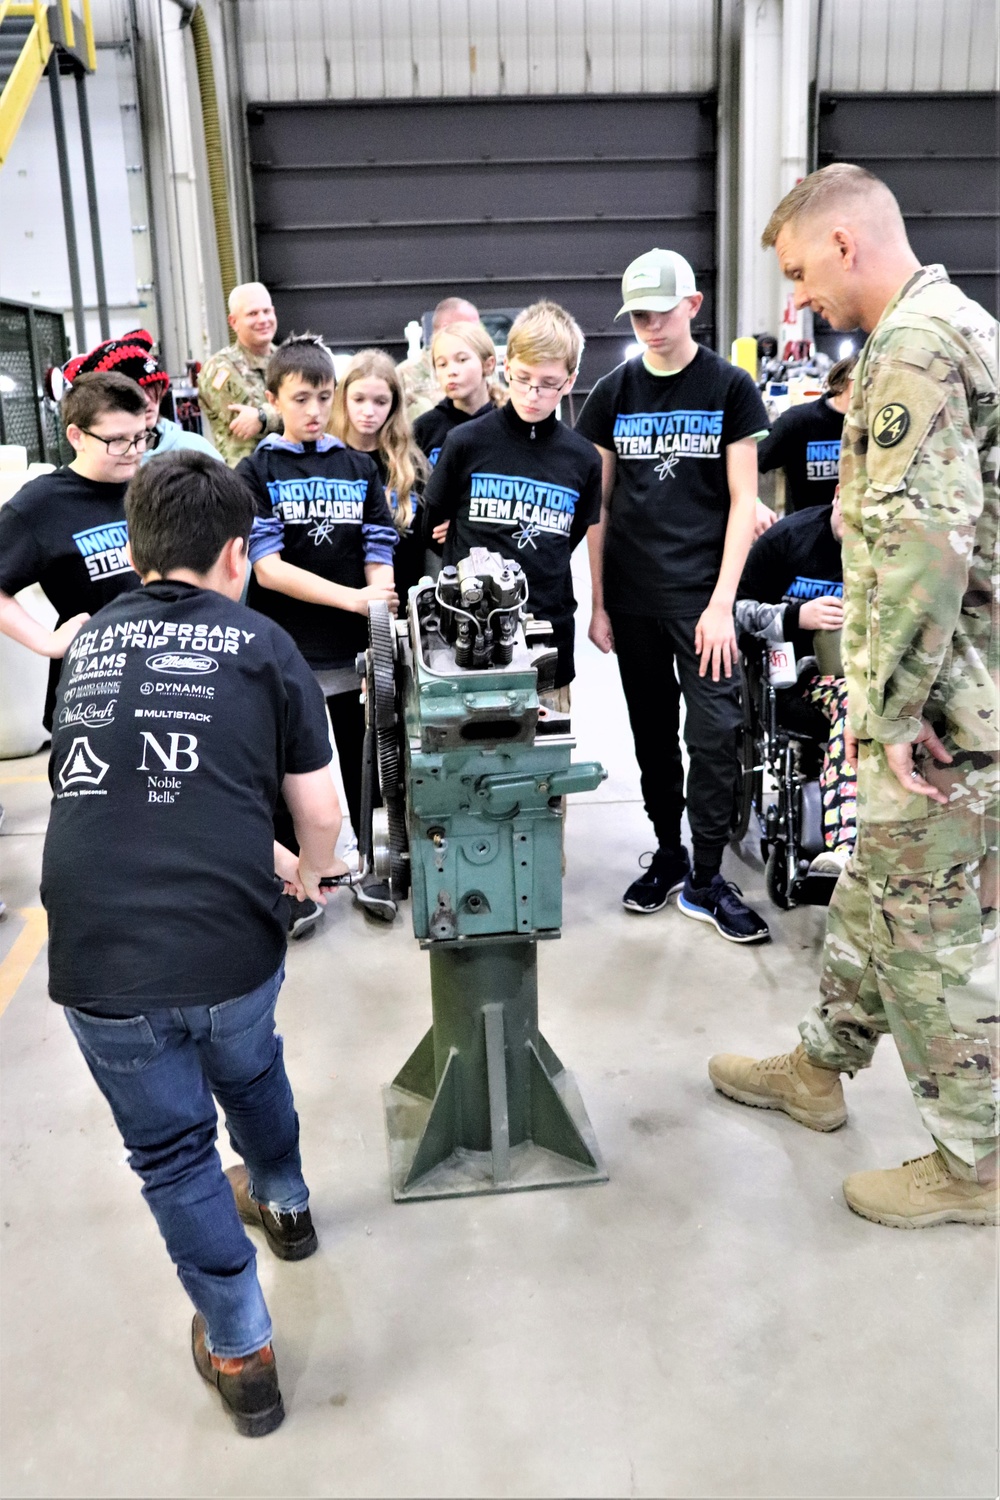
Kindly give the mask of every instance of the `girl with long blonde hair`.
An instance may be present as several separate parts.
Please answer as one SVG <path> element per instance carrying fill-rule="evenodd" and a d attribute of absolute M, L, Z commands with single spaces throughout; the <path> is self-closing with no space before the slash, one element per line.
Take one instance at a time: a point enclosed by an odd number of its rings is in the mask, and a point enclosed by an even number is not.
<path fill-rule="evenodd" d="M 414 441 L 406 411 L 401 383 L 393 359 L 381 349 L 364 349 L 355 354 L 336 389 L 330 424 L 331 431 L 349 448 L 369 454 L 378 468 L 394 524 L 400 536 L 394 559 L 395 585 L 404 609 L 407 590 L 424 574 L 424 546 L 416 518 L 420 501 L 420 489 L 429 472 L 426 460 Z"/>

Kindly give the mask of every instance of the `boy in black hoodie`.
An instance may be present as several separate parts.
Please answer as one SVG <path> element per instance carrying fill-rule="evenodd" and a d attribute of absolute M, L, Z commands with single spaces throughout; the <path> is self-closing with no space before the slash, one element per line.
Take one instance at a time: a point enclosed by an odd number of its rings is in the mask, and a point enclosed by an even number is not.
<path fill-rule="evenodd" d="M 574 677 L 574 599 L 570 567 L 571 553 L 601 514 L 601 466 L 594 447 L 556 419 L 556 407 L 574 385 L 584 340 L 576 321 L 558 305 L 542 301 L 521 312 L 508 336 L 506 372 L 511 397 L 505 406 L 457 427 L 448 436 L 424 494 L 425 524 L 435 541 L 445 541 L 444 565 L 455 564 L 475 546 L 485 546 L 521 564 L 529 583 L 529 612 L 552 623 L 558 656 L 555 708 L 568 709 L 568 694 L 558 696 Z"/>

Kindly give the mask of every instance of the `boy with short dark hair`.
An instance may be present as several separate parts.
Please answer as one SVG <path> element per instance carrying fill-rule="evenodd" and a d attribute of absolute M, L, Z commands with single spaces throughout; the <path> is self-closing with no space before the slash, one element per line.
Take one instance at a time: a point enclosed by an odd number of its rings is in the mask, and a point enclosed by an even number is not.
<path fill-rule="evenodd" d="M 559 660 L 554 687 L 564 700 L 553 704 L 568 710 L 568 687 L 574 676 L 574 615 L 576 607 L 571 574 L 571 554 L 600 515 L 600 465 L 592 447 L 556 418 L 556 408 L 575 383 L 583 348 L 583 336 L 575 320 L 559 305 L 543 301 L 524 309 L 512 325 L 507 342 L 506 373 L 511 398 L 505 405 L 456 427 L 446 439 L 424 494 L 425 525 L 435 541 L 445 540 L 444 564 L 455 564 L 475 546 L 484 546 L 521 564 L 529 585 L 529 613 L 551 623 Z"/>
<path fill-rule="evenodd" d="M 267 368 L 267 390 L 284 423 L 283 435 L 271 434 L 236 469 L 252 490 L 258 514 L 248 553 L 254 570 L 247 602 L 283 626 L 294 639 L 321 686 L 330 716 L 352 825 L 359 834 L 364 720 L 355 659 L 367 644 L 367 611 L 372 598 L 396 605 L 392 563 L 397 534 L 376 467 L 370 455 L 350 449 L 327 431 L 335 385 L 333 358 L 321 339 L 307 335 L 289 337 L 273 354 Z M 307 902 L 293 911 L 294 937 L 308 930 L 321 913 Z M 396 909 L 378 892 L 366 909 L 374 916 L 393 917 Z M 278 838 L 290 844 L 292 835 L 279 814 Z M 355 893 L 365 907 L 366 889 Z"/>
<path fill-rule="evenodd" d="M 66 651 L 49 769 L 53 800 L 43 859 L 41 892 L 49 923 L 49 985 L 110 1108 L 183 1286 L 197 1309 L 191 1336 L 197 1369 L 220 1393 L 239 1432 L 253 1437 L 273 1430 L 283 1418 L 268 1315 L 242 1219 L 261 1230 L 279 1258 L 302 1259 L 317 1249 L 299 1157 L 298 1123 L 273 1018 L 283 975 L 286 917 L 281 885 L 322 901 L 318 882 L 344 868 L 333 858 L 340 820 L 321 693 L 286 632 L 239 603 L 253 508 L 245 487 L 227 467 L 202 454 L 185 454 L 146 467 L 133 481 L 126 503 L 132 555 L 143 585 L 118 597 L 89 620 Z M 272 814 L 279 789 L 292 812 L 300 848 L 297 861 L 273 846 Z M 245 1164 L 224 1174 L 216 1151 L 216 1100 L 225 1114 L 230 1140 Z M 114 685 L 110 697 L 95 697 L 101 681 Z"/>
<path fill-rule="evenodd" d="M 0 508 L 0 631 L 38 654 L 53 658 L 44 717 L 45 728 L 51 728 L 55 686 L 59 675 L 59 658 L 87 618 L 125 590 L 138 587 L 139 580 L 126 555 L 125 492 L 148 443 L 145 394 L 133 380 L 114 372 L 82 374 L 70 387 L 62 401 L 61 418 L 75 457 L 69 465 L 30 481 Z M 37 582 L 57 612 L 57 627 L 50 631 L 33 619 L 12 596 Z"/>
<path fill-rule="evenodd" d="M 678 890 L 680 910 L 737 943 L 768 941 L 768 927 L 720 872 L 732 816 L 736 770 L 736 728 L 740 721 L 733 606 L 756 521 L 756 441 L 769 427 L 765 409 L 749 375 L 694 341 L 690 327 L 702 303 L 690 264 L 675 252 L 655 249 L 631 262 L 622 279 L 623 307 L 645 352 L 598 380 L 578 419 L 576 431 L 596 445 L 603 465 L 604 512 L 590 539 L 593 603 L 590 637 L 603 652 L 616 651 L 641 774 L 642 797 L 659 842 L 650 865 L 622 896 L 625 909 L 644 914 L 660 910 Z M 685 702 L 685 737 L 690 758 L 687 804 L 694 848 L 694 868 L 680 838 L 686 786 L 679 740 L 680 696 Z"/>

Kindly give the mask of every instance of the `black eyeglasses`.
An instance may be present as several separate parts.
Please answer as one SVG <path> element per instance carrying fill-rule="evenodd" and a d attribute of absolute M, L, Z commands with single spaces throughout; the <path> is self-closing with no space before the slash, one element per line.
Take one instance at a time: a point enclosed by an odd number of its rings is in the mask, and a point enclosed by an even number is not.
<path fill-rule="evenodd" d="M 133 448 L 139 453 L 153 450 L 159 445 L 160 433 L 156 428 L 146 430 L 143 434 L 135 438 L 118 437 L 106 438 L 87 429 L 80 428 L 82 432 L 104 443 L 110 456 L 127 456 Z"/>

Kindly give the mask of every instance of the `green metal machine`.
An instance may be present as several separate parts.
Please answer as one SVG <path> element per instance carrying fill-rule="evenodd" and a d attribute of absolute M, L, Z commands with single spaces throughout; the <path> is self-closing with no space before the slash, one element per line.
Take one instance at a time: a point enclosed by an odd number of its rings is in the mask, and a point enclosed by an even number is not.
<path fill-rule="evenodd" d="M 595 788 L 607 774 L 598 763 L 573 764 L 569 718 L 542 708 L 538 695 L 555 672 L 550 626 L 526 617 L 527 584 L 519 565 L 481 548 L 411 591 L 407 617 L 395 622 L 384 605 L 371 605 L 366 667 L 370 762 L 375 763 L 384 806 L 374 812 L 368 862 L 399 898 L 411 892 L 413 930 L 430 957 L 432 1025 L 384 1094 L 394 1198 L 401 1200 L 506 1191 L 607 1180 L 577 1086 L 538 1029 L 537 943 L 558 937 L 562 913 L 562 835 L 565 795 Z"/>

